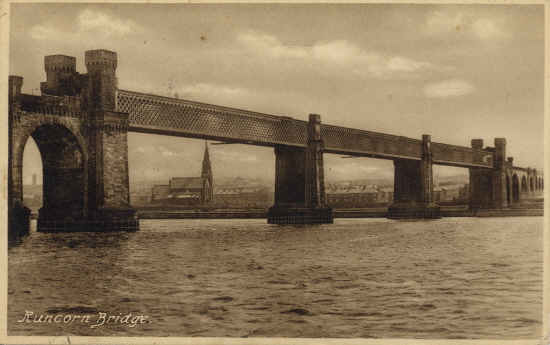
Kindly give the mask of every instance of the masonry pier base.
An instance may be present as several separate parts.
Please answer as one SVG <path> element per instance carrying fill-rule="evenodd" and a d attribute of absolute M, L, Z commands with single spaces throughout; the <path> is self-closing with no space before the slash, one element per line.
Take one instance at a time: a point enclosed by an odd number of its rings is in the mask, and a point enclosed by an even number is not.
<path fill-rule="evenodd" d="M 275 147 L 276 164 L 275 173 L 275 204 L 269 208 L 268 217 L 268 223 L 273 224 L 325 223 L 333 223 L 332 208 L 325 204 L 324 169 L 323 164 L 323 157 L 324 143 L 321 137 L 321 128 L 320 115 L 310 113 L 308 127 L 308 142 L 306 148 L 281 145 Z"/>
<path fill-rule="evenodd" d="M 290 224 L 317 223 L 315 224 L 324 223 L 333 223 L 333 219 L 332 208 L 325 204 L 316 204 L 294 203 L 287 203 L 285 204 L 277 204 L 269 208 L 268 219 L 268 224 Z"/>
<path fill-rule="evenodd" d="M 21 205 L 17 205 L 9 210 L 8 219 L 8 234 L 9 240 L 14 240 L 20 238 L 29 234 L 30 230 L 30 215 L 31 211 L 28 207 Z"/>
<path fill-rule="evenodd" d="M 440 207 L 434 203 L 399 203 L 388 206 L 388 219 L 440 219 L 441 217 Z"/>
<path fill-rule="evenodd" d="M 139 230 L 139 221 L 136 210 L 129 208 L 120 208 L 105 208 L 98 210 L 87 217 L 69 217 L 61 219 L 49 216 L 44 212 L 39 212 L 39 216 L 37 222 L 37 232 L 104 232 L 127 231 L 135 231 Z"/>
<path fill-rule="evenodd" d="M 394 204 L 388 207 L 388 219 L 441 219 L 440 207 L 433 200 L 433 154 L 431 146 L 431 137 L 428 135 L 423 135 L 421 149 L 422 156 L 420 161 L 399 159 L 394 160 L 395 173 L 394 184 Z"/>
<path fill-rule="evenodd" d="M 493 169 L 469 169 L 470 176 L 469 199 L 469 206 L 470 210 L 490 209 L 503 209 L 508 208 L 508 201 L 512 202 L 511 194 L 511 189 L 512 185 L 507 177 L 507 171 L 512 165 L 511 161 L 507 160 L 506 153 L 506 138 L 494 138 L 495 147 L 490 147 L 483 149 L 494 154 Z M 483 139 L 472 139 L 472 148 L 482 150 L 483 148 Z"/>

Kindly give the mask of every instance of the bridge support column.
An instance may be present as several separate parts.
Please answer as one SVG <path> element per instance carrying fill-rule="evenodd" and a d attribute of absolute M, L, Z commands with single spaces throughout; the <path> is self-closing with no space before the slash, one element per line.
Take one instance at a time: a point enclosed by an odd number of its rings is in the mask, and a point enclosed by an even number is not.
<path fill-rule="evenodd" d="M 441 218 L 440 208 L 437 204 L 433 202 L 433 156 L 431 148 L 431 139 L 429 135 L 423 135 L 422 142 L 422 157 L 421 161 L 398 159 L 394 160 L 395 173 L 394 176 L 394 203 L 388 207 L 388 219 L 436 219 Z"/>
<path fill-rule="evenodd" d="M 540 194 L 539 176 L 537 172 L 537 169 L 533 169 L 533 189 L 534 187 L 533 193 L 533 197 L 539 196 Z"/>
<path fill-rule="evenodd" d="M 511 163 L 506 160 L 506 138 L 495 138 L 495 148 L 488 148 L 488 151 L 494 151 L 494 155 L 495 159 L 493 163 L 493 169 L 469 169 L 470 176 L 469 197 L 469 209 L 500 209 L 508 207 L 508 198 L 509 188 L 506 181 L 507 177 L 506 170 L 507 166 Z M 472 148 L 477 149 L 482 149 L 483 144 L 483 140 L 475 138 L 472 142 Z"/>
<path fill-rule="evenodd" d="M 309 118 L 308 139 L 308 148 L 303 148 L 287 146 L 279 146 L 275 148 L 276 159 L 275 204 L 269 210 L 268 223 L 275 224 L 310 223 L 333 223 L 332 208 L 325 204 L 324 176 L 323 163 L 323 143 L 320 130 L 320 116 L 312 113 Z"/>
<path fill-rule="evenodd" d="M 90 83 L 89 88 L 88 136 L 89 154 L 88 174 L 89 206 L 88 221 L 90 230 L 101 231 L 115 231 L 119 230 L 132 231 L 139 229 L 139 221 L 137 217 L 137 211 L 129 205 L 129 183 L 127 138 L 128 126 L 128 114 L 115 111 L 116 107 L 116 81 L 115 72 L 117 65 L 117 55 L 113 52 L 102 50 L 86 51 L 85 60 Z"/>
<path fill-rule="evenodd" d="M 82 77 L 74 75 L 75 80 L 79 81 L 76 86 L 81 87 L 80 119 L 83 123 L 84 141 L 81 154 L 75 147 L 76 144 L 52 138 L 50 133 L 46 133 L 45 142 L 53 143 L 62 148 L 66 157 L 57 157 L 53 153 L 42 159 L 48 170 L 44 169 L 44 206 L 39 212 L 36 230 L 46 232 L 101 231 L 132 231 L 140 229 L 136 211 L 129 204 L 128 150 L 127 146 L 128 114 L 116 111 L 116 78 L 117 56 L 114 52 L 103 50 L 94 50 L 85 52 L 85 63 L 88 74 Z M 66 70 L 66 65 L 70 64 L 73 73 L 76 62 L 74 58 L 54 56 L 46 60 L 48 76 L 48 81 L 42 84 L 42 91 L 64 96 L 69 90 L 68 80 L 62 81 L 55 73 Z M 33 136 L 40 146 L 40 131 Z M 77 209 L 72 213 L 71 208 Z"/>
<path fill-rule="evenodd" d="M 104 231 L 116 231 L 121 230 L 130 231 L 139 230 L 139 221 L 137 217 L 137 211 L 129 205 L 129 186 L 127 140 L 128 114 L 102 110 L 91 111 L 91 122 L 89 130 L 89 148 L 88 187 L 90 191 L 88 222 L 91 230 Z"/>
<path fill-rule="evenodd" d="M 9 87 L 8 104 L 9 108 L 8 115 L 8 137 L 10 138 L 8 146 L 9 157 L 8 162 L 8 236 L 9 240 L 13 240 L 29 234 L 30 228 L 30 209 L 23 205 L 22 168 L 21 161 L 14 157 L 13 150 L 13 143 L 14 135 L 13 130 L 16 114 L 20 110 L 21 94 L 21 90 L 23 83 L 23 78 L 18 76 L 9 76 Z"/>

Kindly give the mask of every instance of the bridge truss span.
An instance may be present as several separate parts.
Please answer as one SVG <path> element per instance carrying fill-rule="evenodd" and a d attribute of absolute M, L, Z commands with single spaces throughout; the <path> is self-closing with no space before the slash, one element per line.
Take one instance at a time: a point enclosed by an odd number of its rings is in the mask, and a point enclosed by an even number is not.
<path fill-rule="evenodd" d="M 125 112 L 129 114 L 130 131 L 167 135 L 190 137 L 266 146 L 272 146 L 280 144 L 305 147 L 307 143 L 307 122 L 281 116 L 275 116 L 230 108 L 159 96 L 138 93 L 130 91 L 118 90 L 117 95 L 117 109 L 121 112 Z"/>
<path fill-rule="evenodd" d="M 391 159 L 392 158 L 400 158 L 420 160 L 422 156 L 422 141 L 405 137 L 348 128 L 329 125 L 321 125 L 321 132 L 324 143 L 325 152 L 341 154 L 348 154 L 367 157 Z"/>
<path fill-rule="evenodd" d="M 123 90 L 117 90 L 117 111 L 129 114 L 129 131 L 165 135 L 196 138 L 273 147 L 279 145 L 307 147 L 308 122 L 284 116 L 277 116 L 190 101 Z M 324 151 L 328 153 L 343 154 L 371 158 L 422 160 L 422 140 L 362 130 L 321 124 L 321 136 L 324 142 Z M 477 150 L 465 147 L 436 143 L 432 143 L 433 159 L 435 164 L 472 168 L 492 168 L 493 153 L 485 150 Z"/>
<path fill-rule="evenodd" d="M 475 149 L 442 143 L 432 142 L 431 145 L 433 156 L 433 163 L 440 165 L 447 165 L 468 168 L 493 168 L 494 153 L 489 151 Z"/>

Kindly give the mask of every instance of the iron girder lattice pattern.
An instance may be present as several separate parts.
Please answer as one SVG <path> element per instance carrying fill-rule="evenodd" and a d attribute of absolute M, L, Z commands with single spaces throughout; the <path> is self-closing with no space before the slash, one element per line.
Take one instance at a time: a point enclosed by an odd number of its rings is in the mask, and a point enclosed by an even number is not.
<path fill-rule="evenodd" d="M 271 146 L 280 145 L 307 147 L 308 122 L 281 116 L 277 116 L 165 97 L 122 90 L 117 90 L 117 111 L 129 114 L 130 131 L 143 131 L 151 133 L 186 136 Z M 329 153 L 336 153 L 392 159 L 393 158 L 422 159 L 422 141 L 405 137 L 328 125 L 321 125 L 321 136 L 324 142 L 324 150 Z M 463 167 L 477 167 L 492 168 L 493 152 L 432 142 L 433 161 L 437 164 L 451 165 Z"/>
<path fill-rule="evenodd" d="M 492 168 L 494 159 L 494 153 L 492 152 L 447 144 L 432 142 L 431 145 L 433 156 L 433 162 L 435 163 L 468 167 L 474 166 Z"/>
<path fill-rule="evenodd" d="M 284 144 L 302 146 L 307 146 L 307 122 L 295 120 L 287 117 L 275 116 L 194 102 L 126 91 L 118 90 L 117 103 L 117 111 L 129 113 L 130 127 L 143 126 L 152 126 L 172 131 L 180 132 L 195 136 L 222 138 L 267 145 Z"/>
<path fill-rule="evenodd" d="M 390 135 L 379 133 L 327 125 L 321 125 L 321 135 L 324 141 L 325 151 L 342 153 L 374 155 L 384 157 L 391 157 L 415 159 L 421 159 L 422 155 L 422 141 L 405 137 Z"/>

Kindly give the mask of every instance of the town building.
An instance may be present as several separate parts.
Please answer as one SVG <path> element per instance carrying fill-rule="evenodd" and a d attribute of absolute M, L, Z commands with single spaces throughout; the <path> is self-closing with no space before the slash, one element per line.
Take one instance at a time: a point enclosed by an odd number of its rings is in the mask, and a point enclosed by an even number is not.
<path fill-rule="evenodd" d="M 264 186 L 257 186 L 253 187 L 220 188 L 214 191 L 214 204 L 220 207 L 244 207 L 248 208 L 255 207 L 269 207 L 274 203 L 273 192 L 270 192 L 268 188 Z"/>
<path fill-rule="evenodd" d="M 379 201 L 382 202 L 386 202 L 390 203 L 393 202 L 394 198 L 394 187 L 382 187 L 380 188 L 379 189 Z"/>
<path fill-rule="evenodd" d="M 356 187 L 352 188 L 346 187 L 333 190 L 329 190 L 325 192 L 326 203 L 334 207 L 348 207 L 352 208 L 359 207 L 366 207 L 370 204 L 379 202 L 379 191 L 376 189 L 363 186 L 361 187 Z"/>
<path fill-rule="evenodd" d="M 213 178 L 209 154 L 208 145 L 206 143 L 203 161 L 201 175 L 200 177 L 175 177 L 170 179 L 168 185 L 154 185 L 151 194 L 151 203 L 160 203 L 182 205 L 189 206 L 210 204 L 213 200 Z"/>
<path fill-rule="evenodd" d="M 440 183 L 439 186 L 433 187 L 433 196 L 435 202 L 441 202 L 452 201 L 461 198 L 461 192 L 464 188 L 464 184 L 452 183 Z"/>

